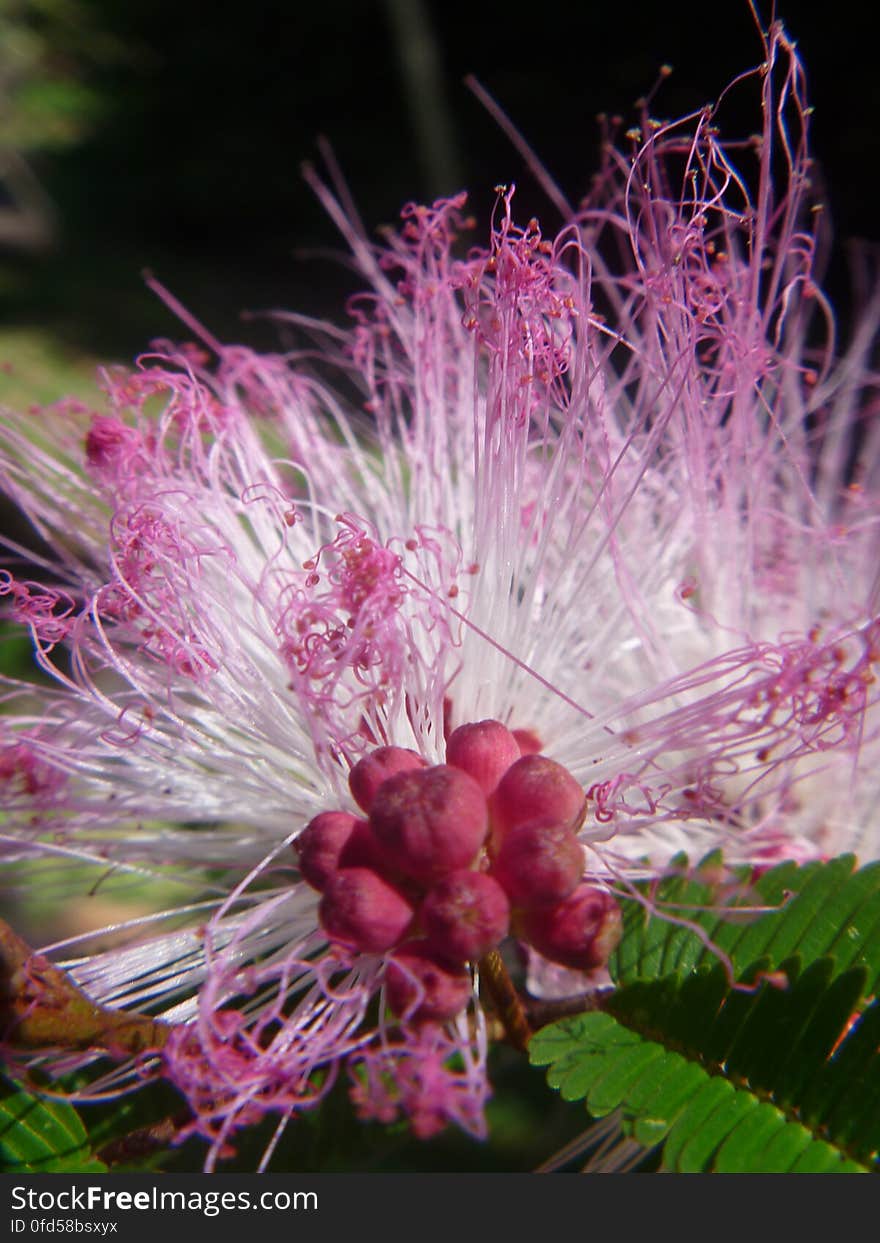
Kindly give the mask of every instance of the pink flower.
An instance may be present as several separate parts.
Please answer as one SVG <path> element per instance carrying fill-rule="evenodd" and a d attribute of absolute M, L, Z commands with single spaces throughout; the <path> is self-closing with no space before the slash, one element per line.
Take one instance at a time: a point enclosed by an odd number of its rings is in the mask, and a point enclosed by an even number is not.
<path fill-rule="evenodd" d="M 578 831 L 590 893 L 619 892 L 684 848 L 694 858 L 714 846 L 754 864 L 856 850 L 864 860 L 880 856 L 874 809 L 880 792 L 876 663 L 880 654 L 880 423 L 871 354 L 880 316 L 880 293 L 866 306 L 849 350 L 836 357 L 831 313 L 812 276 L 820 214 L 811 211 L 803 70 L 779 26 L 767 38 L 760 138 L 725 146 L 708 110 L 671 125 L 644 117 L 630 154 L 608 143 L 590 196 L 556 237 L 516 222 L 514 189 L 501 189 L 487 247 L 462 253 L 464 197 L 405 210 L 402 230 L 375 247 L 317 179 L 314 187 L 347 239 L 370 290 L 354 301 L 351 331 L 290 316 L 313 340 L 309 350 L 271 358 L 223 348 L 213 369 L 198 351 L 163 348 L 105 379 L 108 410 L 85 424 L 69 407 L 6 421 L 0 452 L 1 483 L 51 552 L 29 556 L 18 546 L 0 585 L 15 618 L 29 624 L 46 687 L 6 680 L 0 787 L 10 792 L 0 842 L 11 859 L 68 857 L 194 883 L 194 902 L 129 924 L 130 943 L 72 960 L 70 974 L 99 1003 L 152 1011 L 173 1025 L 165 1051 L 150 1061 L 184 1092 L 215 1162 L 240 1126 L 315 1105 L 344 1070 L 361 1114 L 387 1120 L 404 1111 L 423 1135 L 451 1121 L 482 1135 L 487 1031 L 471 967 L 468 1005 L 446 1020 L 418 1021 L 461 985 L 459 968 L 429 982 L 423 948 L 400 952 L 396 1014 L 386 1008 L 386 975 L 431 877 L 422 861 L 386 903 L 388 952 L 328 940 L 317 915 L 319 896 L 298 878 L 292 842 L 320 812 L 361 814 L 347 787 L 351 766 L 380 747 L 415 751 L 435 773 L 453 728 L 498 721 L 563 767 L 587 796 Z M 551 964 L 532 949 L 530 979 L 535 989 L 585 987 L 568 965 L 587 960 L 543 914 L 513 922 L 520 936 L 567 947 Z M 566 914 L 597 904 L 569 879 L 572 844 L 559 833 L 558 855 L 541 866 L 564 873 Z M 475 870 L 492 869 L 495 847 L 483 828 Z M 134 1083 L 143 1066 L 112 1072 L 115 1087 Z M 473 771 L 493 772 L 491 747 Z"/>

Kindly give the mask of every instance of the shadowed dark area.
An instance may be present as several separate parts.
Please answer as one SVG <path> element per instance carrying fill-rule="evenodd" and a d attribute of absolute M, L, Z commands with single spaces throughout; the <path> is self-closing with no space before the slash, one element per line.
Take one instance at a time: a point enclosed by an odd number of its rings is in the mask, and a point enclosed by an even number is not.
<path fill-rule="evenodd" d="M 259 321 L 241 324 L 241 310 L 281 306 L 338 315 L 348 283 L 342 271 L 302 254 L 337 245 L 337 237 L 300 175 L 301 161 L 316 159 L 318 136 L 328 137 L 368 229 L 394 220 L 403 202 L 469 188 L 481 239 L 495 184 L 517 180 L 521 214 L 539 213 L 549 230 L 559 223 L 508 141 L 462 82 L 472 72 L 511 116 L 569 195 L 578 198 L 596 165 L 599 110 L 631 117 L 633 100 L 651 89 L 664 62 L 675 68 L 656 96 L 654 114 L 665 119 L 702 106 L 760 58 L 760 44 L 745 0 L 727 0 L 709 14 L 677 0 L 658 5 L 643 0 L 620 7 L 566 2 L 487 4 L 432 0 L 335 0 L 323 6 L 253 0 L 248 4 L 181 5 L 170 0 L 84 0 L 63 4 L 6 4 L 14 28 L 42 41 L 42 54 L 29 69 L 7 38 L 0 83 L 11 118 L 5 144 L 36 178 L 53 218 L 51 242 L 36 249 L 0 239 L 5 323 L 42 323 L 80 350 L 127 359 L 153 335 L 178 333 L 171 315 L 144 286 L 139 272 L 149 266 L 217 336 L 272 344 L 275 329 Z M 787 19 L 805 57 L 814 107 L 814 146 L 839 239 L 877 236 L 878 81 L 873 62 L 880 15 L 863 16 L 858 27 L 829 19 L 827 9 L 793 5 Z M 748 134 L 757 127 L 754 89 L 732 95 L 724 132 Z M 832 292 L 843 299 L 849 286 L 841 247 L 831 275 Z M 28 194 L 14 175 L 5 200 Z M 32 123 L 35 107 L 48 138 Z"/>

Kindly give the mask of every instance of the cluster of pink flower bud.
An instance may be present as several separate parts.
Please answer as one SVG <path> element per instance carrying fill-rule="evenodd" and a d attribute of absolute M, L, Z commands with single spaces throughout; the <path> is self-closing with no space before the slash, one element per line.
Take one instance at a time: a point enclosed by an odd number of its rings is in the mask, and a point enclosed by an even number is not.
<path fill-rule="evenodd" d="M 311 821 L 296 842 L 301 876 L 322 895 L 318 917 L 329 940 L 360 952 L 389 954 L 385 996 L 392 1013 L 408 1020 L 445 1021 L 465 1009 L 472 989 L 467 963 L 478 960 L 511 932 L 551 961 L 574 969 L 589 970 L 605 964 L 620 936 L 620 914 L 612 896 L 583 880 L 585 854 L 576 836 L 585 812 L 585 791 L 565 768 L 540 753 L 540 743 L 530 731 L 510 731 L 498 721 L 488 720 L 459 727 L 447 738 L 447 764 L 431 766 L 416 752 L 396 747 L 380 747 L 353 766 L 348 780 L 352 796 L 367 818 L 340 811 L 322 812 Z"/>

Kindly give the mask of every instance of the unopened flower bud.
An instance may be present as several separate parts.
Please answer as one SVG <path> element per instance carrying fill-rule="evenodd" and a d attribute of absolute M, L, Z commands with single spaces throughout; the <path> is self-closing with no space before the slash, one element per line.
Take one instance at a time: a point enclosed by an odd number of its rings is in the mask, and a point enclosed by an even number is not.
<path fill-rule="evenodd" d="M 376 794 L 381 785 L 391 777 L 399 773 L 426 767 L 426 761 L 416 751 L 398 747 L 388 746 L 378 748 L 357 762 L 351 770 L 349 776 L 349 788 L 354 799 L 365 812 L 369 812 Z"/>
<path fill-rule="evenodd" d="M 370 815 L 370 825 L 381 846 L 392 855 L 402 873 L 422 883 L 429 884 L 451 871 L 466 867 L 474 860 L 487 834 L 488 816 L 485 798 L 479 786 L 469 775 L 451 766 L 436 766 L 398 774 L 384 783 L 375 798 Z"/>
<path fill-rule="evenodd" d="M 521 924 L 523 938 L 547 959 L 573 969 L 587 971 L 605 965 L 621 938 L 622 919 L 618 905 L 611 894 L 584 883 L 565 901 L 555 906 L 535 908 L 526 912 Z"/>
<path fill-rule="evenodd" d="M 514 827 L 541 819 L 576 826 L 582 815 L 586 800 L 582 787 L 564 767 L 545 756 L 536 754 L 522 756 L 507 770 L 490 800 L 493 840 L 496 849 L 505 835 Z"/>
<path fill-rule="evenodd" d="M 466 1007 L 472 994 L 472 984 L 469 974 L 463 965 L 455 966 L 437 959 L 425 942 L 409 942 L 398 950 L 389 962 L 386 974 L 386 997 L 389 1007 L 395 1015 L 408 1021 L 431 1021 L 442 1022 L 452 1019 Z"/>
<path fill-rule="evenodd" d="M 503 839 L 490 873 L 504 889 L 513 905 L 527 908 L 535 906 L 559 903 L 573 893 L 582 877 L 584 868 L 584 852 L 573 831 L 564 824 L 549 819 L 542 819 L 512 828 Z"/>
<path fill-rule="evenodd" d="M 328 882 L 319 906 L 320 922 L 329 939 L 367 953 L 380 953 L 390 949 L 404 937 L 412 921 L 414 912 L 412 907 L 396 889 L 370 869 L 357 867 L 338 870 Z"/>
<path fill-rule="evenodd" d="M 402 879 L 400 871 L 395 865 L 394 859 L 382 846 L 371 829 L 368 820 L 358 820 L 340 855 L 338 867 L 343 868 L 365 867 L 375 872 L 396 887 L 398 880 Z"/>
<path fill-rule="evenodd" d="M 304 880 L 317 891 L 323 892 L 330 878 L 339 869 L 341 853 L 358 823 L 356 816 L 340 811 L 322 812 L 312 819 L 293 844 L 298 856 L 299 870 Z"/>
<path fill-rule="evenodd" d="M 521 755 L 514 735 L 501 723 L 491 719 L 460 726 L 453 731 L 447 743 L 447 763 L 464 771 L 474 778 L 486 795 L 491 794 L 506 771 Z"/>
<path fill-rule="evenodd" d="M 520 755 L 523 756 L 535 754 L 541 752 L 543 748 L 543 744 L 540 738 L 534 731 L 527 729 L 515 729 L 511 732 L 517 743 Z"/>
<path fill-rule="evenodd" d="M 497 945 L 507 934 L 510 916 L 510 904 L 501 886 L 488 875 L 470 870 L 458 870 L 443 878 L 429 891 L 420 908 L 419 919 L 429 947 L 441 958 L 459 961 L 477 959 Z"/>

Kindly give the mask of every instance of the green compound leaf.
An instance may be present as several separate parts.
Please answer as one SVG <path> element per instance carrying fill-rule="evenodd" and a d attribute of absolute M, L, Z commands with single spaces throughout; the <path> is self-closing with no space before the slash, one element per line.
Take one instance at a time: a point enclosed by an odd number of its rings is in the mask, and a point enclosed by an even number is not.
<path fill-rule="evenodd" d="M 676 1170 L 839 1171 L 876 1168 L 880 1140 L 880 1003 L 868 1004 L 880 989 L 880 863 L 856 870 L 852 855 L 801 867 L 787 862 L 756 878 L 749 868 L 729 869 L 716 854 L 694 868 L 681 856 L 662 881 L 639 887 L 623 902 L 624 936 L 608 967 L 619 986 L 601 1013 L 582 1015 L 540 1031 L 529 1044 L 533 1063 L 549 1066 L 548 1081 L 570 1100 L 584 1100 L 594 1118 L 621 1108 L 628 1134 L 645 1147 L 661 1146 L 663 1167 Z M 762 973 L 787 987 L 732 988 L 722 962 L 738 981 L 760 981 Z"/>
<path fill-rule="evenodd" d="M 83 1124 L 73 1107 L 65 1102 L 40 1098 L 0 1082 L 0 1173 L 106 1173 L 107 1166 L 93 1156 Z"/>
<path fill-rule="evenodd" d="M 565 1019 L 538 1032 L 529 1043 L 532 1063 L 548 1066 L 547 1080 L 567 1100 L 584 1100 L 589 1113 L 599 1118 L 621 1108 L 628 1135 L 645 1148 L 662 1145 L 662 1169 L 682 1172 L 864 1172 L 877 1167 L 880 1142 L 880 1001 L 855 1016 L 870 976 L 865 965 L 838 972 L 832 959 L 822 958 L 801 971 L 798 958 L 784 963 L 790 985 L 783 989 L 764 982 L 749 991 L 730 987 L 721 966 L 625 986 L 612 995 L 605 1010 Z"/>
<path fill-rule="evenodd" d="M 730 957 L 738 976 L 758 960 L 767 959 L 772 969 L 796 954 L 806 963 L 823 956 L 833 957 L 836 972 L 861 964 L 869 972 L 867 995 L 880 991 L 880 862 L 855 871 L 855 858 L 850 855 L 801 867 L 786 862 L 753 881 L 749 869 L 724 869 L 718 856 L 711 856 L 693 869 L 681 858 L 674 873 L 653 886 L 639 886 L 633 898 L 623 899 L 624 935 L 608 967 L 618 984 L 688 972 L 718 961 L 719 953 Z"/>

